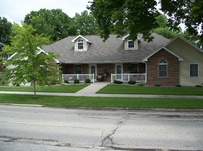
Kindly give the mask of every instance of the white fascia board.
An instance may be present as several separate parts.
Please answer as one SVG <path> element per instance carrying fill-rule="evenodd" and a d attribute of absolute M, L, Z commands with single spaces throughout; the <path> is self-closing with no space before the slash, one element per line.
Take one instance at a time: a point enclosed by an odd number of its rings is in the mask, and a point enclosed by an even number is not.
<path fill-rule="evenodd" d="M 90 41 L 86 38 L 81 35 L 78 35 L 78 36 L 71 41 L 71 42 L 75 42 L 78 38 L 81 38 L 84 39 L 86 42 L 93 43 Z"/>

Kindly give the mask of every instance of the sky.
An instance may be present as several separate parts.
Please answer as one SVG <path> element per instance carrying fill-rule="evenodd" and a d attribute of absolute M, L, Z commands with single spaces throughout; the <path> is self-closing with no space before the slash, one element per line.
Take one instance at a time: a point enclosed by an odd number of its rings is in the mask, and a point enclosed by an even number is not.
<path fill-rule="evenodd" d="M 41 9 L 41 8 L 52 9 L 60 9 L 70 17 L 74 17 L 75 15 L 75 13 L 80 13 L 79 14 L 85 10 L 86 10 L 86 6 L 90 4 L 87 2 L 92 0 L 0 0 L 0 17 L 5 17 L 9 21 L 12 23 L 15 23 L 13 22 L 20 24 L 20 22 L 24 20 L 25 16 L 31 12 L 32 11 L 37 11 Z"/>

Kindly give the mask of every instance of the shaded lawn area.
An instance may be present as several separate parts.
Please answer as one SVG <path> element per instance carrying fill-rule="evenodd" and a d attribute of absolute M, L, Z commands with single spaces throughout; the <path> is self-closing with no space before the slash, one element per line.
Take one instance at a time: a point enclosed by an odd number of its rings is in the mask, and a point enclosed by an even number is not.
<path fill-rule="evenodd" d="M 130 108 L 163 108 L 184 109 L 203 109 L 203 99 L 183 99 L 177 98 L 179 99 L 173 98 L 120 98 L 98 97 L 84 97 L 62 96 L 38 96 L 38 98 L 33 100 L 33 96 L 29 95 L 4 94 L 0 94 L 0 103 L 4 103 L 25 104 L 36 104 L 49 106 L 64 107 L 69 107 L 73 106 L 78 107 L 109 107 Z"/>
<path fill-rule="evenodd" d="M 104 94 L 148 94 L 165 95 L 203 95 L 203 87 L 151 87 L 139 86 L 121 85 L 107 85 L 107 86 L 98 91 L 97 93 Z"/>
<path fill-rule="evenodd" d="M 82 89 L 87 86 L 89 86 L 84 84 L 85 85 L 68 85 L 52 86 L 48 86 L 40 87 L 42 86 L 37 86 L 36 90 L 38 91 L 36 92 L 54 92 L 61 93 L 59 92 L 64 93 L 74 93 Z M 31 86 L 0 86 L 0 91 L 13 91 L 28 92 L 33 92 L 33 87 Z"/>

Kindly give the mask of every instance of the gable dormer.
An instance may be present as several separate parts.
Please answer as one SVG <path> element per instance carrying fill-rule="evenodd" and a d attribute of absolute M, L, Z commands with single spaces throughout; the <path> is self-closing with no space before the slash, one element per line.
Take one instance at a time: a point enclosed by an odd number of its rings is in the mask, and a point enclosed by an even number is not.
<path fill-rule="evenodd" d="M 71 41 L 74 43 L 74 51 L 87 51 L 89 47 L 92 42 L 90 41 L 86 38 L 81 35 L 78 36 Z"/>
<path fill-rule="evenodd" d="M 123 42 L 124 40 L 124 46 L 125 50 L 137 50 L 138 49 L 140 40 L 138 36 L 137 39 L 135 41 L 130 39 L 129 38 L 129 34 L 122 38 Z"/>

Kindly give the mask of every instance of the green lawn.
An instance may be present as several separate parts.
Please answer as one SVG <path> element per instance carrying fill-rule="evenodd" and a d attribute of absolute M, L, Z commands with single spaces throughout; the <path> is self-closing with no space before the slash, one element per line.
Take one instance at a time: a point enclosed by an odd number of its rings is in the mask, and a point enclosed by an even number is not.
<path fill-rule="evenodd" d="M 0 103 L 4 103 L 25 104 L 36 104 L 49 106 L 66 107 L 70 106 L 83 107 L 110 107 L 131 108 L 165 108 L 186 109 L 203 109 L 203 100 L 201 99 L 187 99 L 157 98 L 146 98 L 148 99 L 142 98 L 119 98 L 97 97 L 82 97 L 60 96 L 38 96 L 38 98 L 33 100 L 33 96 L 29 95 L 4 94 L 0 94 Z"/>
<path fill-rule="evenodd" d="M 96 93 L 107 94 L 149 94 L 166 95 L 203 95 L 203 87 L 149 87 L 139 86 L 121 85 L 108 85 Z"/>
<path fill-rule="evenodd" d="M 88 85 L 83 84 L 85 85 L 70 85 L 54 86 L 43 86 L 45 87 L 38 86 L 37 88 L 37 92 L 53 92 L 70 93 L 74 93 L 82 89 Z M 0 86 L 0 91 L 14 91 L 29 92 L 33 92 L 33 87 L 31 86 Z"/>

